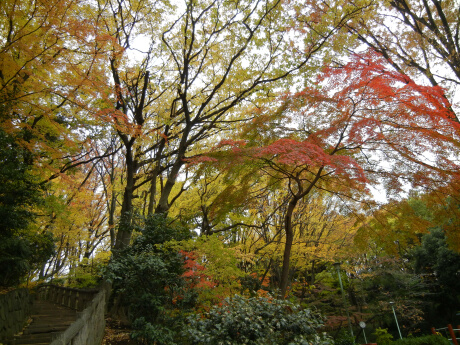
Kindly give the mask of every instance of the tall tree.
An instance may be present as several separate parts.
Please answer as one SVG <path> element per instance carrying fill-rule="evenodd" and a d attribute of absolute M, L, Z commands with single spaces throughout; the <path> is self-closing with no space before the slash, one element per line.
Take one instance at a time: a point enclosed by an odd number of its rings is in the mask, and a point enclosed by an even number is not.
<path fill-rule="evenodd" d="M 166 2 L 153 2 L 99 1 L 99 25 L 112 41 L 112 50 L 108 56 L 114 86 L 112 94 L 107 97 L 106 107 L 100 113 L 113 124 L 124 145 L 127 174 L 122 209 L 122 224 L 126 230 L 118 232 L 115 247 L 120 249 L 128 244 L 131 236 L 130 224 L 135 192 L 140 186 L 151 183 L 149 212 L 166 213 L 184 190 L 173 193 L 173 188 L 182 172 L 187 159 L 200 153 L 211 137 L 232 129 L 234 123 L 245 120 L 246 114 L 236 108 L 251 103 L 262 103 L 272 97 L 269 88 L 317 62 L 312 58 L 329 44 L 329 40 L 348 19 L 359 14 L 362 8 L 358 7 L 341 12 L 334 6 L 333 12 L 319 15 L 314 18 L 305 17 L 304 13 L 316 11 L 312 5 L 304 4 L 301 12 L 302 18 L 308 25 L 303 26 L 301 38 L 290 37 L 287 30 L 300 22 L 293 23 L 289 11 L 299 10 L 278 0 L 231 2 L 216 0 L 203 2 L 188 1 L 169 15 L 159 15 L 170 8 Z M 149 46 L 135 66 L 127 62 L 127 53 L 134 48 L 136 35 L 141 35 L 149 41 Z M 159 22 L 158 27 L 147 26 L 149 21 Z"/>
<path fill-rule="evenodd" d="M 84 95 L 86 76 L 97 66 L 96 56 L 88 53 L 93 46 L 88 43 L 92 33 L 79 21 L 79 14 L 84 12 L 86 8 L 84 2 L 61 0 L 50 1 L 32 0 L 25 1 L 7 0 L 0 3 L 0 129 L 3 143 L 2 162 L 5 168 L 1 173 L 4 187 L 2 207 L 13 209 L 19 206 L 22 211 L 21 221 L 7 226 L 14 235 L 15 242 L 29 242 L 29 249 L 33 248 L 32 242 L 37 242 L 37 251 L 46 241 L 40 241 L 40 235 L 51 241 L 46 228 L 38 231 L 31 224 L 37 212 L 36 205 L 44 203 L 46 181 L 59 176 L 79 164 L 85 163 L 91 160 L 91 149 L 85 135 L 91 136 L 97 133 L 97 129 L 87 126 L 93 123 L 79 103 Z M 22 250 L 23 254 L 38 264 L 44 261 L 29 250 Z M 18 193 L 14 201 L 11 197 L 14 184 Z M 27 269 L 38 268 L 29 264 Z M 48 256 L 52 253 L 48 247 Z M 8 213 L 12 216 L 18 212 Z M 17 271 L 23 272 L 22 268 Z"/>

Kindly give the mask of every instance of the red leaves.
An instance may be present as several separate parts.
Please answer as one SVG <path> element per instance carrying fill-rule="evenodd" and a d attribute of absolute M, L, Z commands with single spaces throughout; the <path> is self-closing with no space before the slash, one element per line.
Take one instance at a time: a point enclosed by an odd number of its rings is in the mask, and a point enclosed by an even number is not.
<path fill-rule="evenodd" d="M 239 132 L 246 134 L 247 140 L 223 140 L 211 151 L 222 154 L 216 159 L 228 161 L 228 165 L 249 164 L 260 164 L 262 169 L 277 179 L 297 179 L 297 183 L 310 181 L 314 184 L 320 179 L 333 177 L 336 181 L 341 180 L 350 188 L 362 189 L 367 182 L 364 170 L 375 174 L 376 179 L 385 178 L 412 177 L 414 183 L 425 181 L 434 172 L 450 171 L 450 176 L 459 163 L 451 158 L 459 144 L 460 127 L 442 88 L 420 85 L 406 75 L 394 70 L 384 58 L 371 50 L 363 54 L 353 56 L 346 66 L 325 68 L 318 80 L 322 88 L 307 88 L 295 94 L 282 95 L 276 108 L 258 109 L 255 119 Z M 380 159 L 391 160 L 391 167 L 377 164 Z M 277 121 L 286 125 L 273 128 Z M 200 158 L 202 162 L 215 160 L 210 158 Z M 427 157 L 433 161 L 428 162 Z"/>
<path fill-rule="evenodd" d="M 364 54 L 352 56 L 352 60 L 344 66 L 339 68 L 326 67 L 323 75 L 319 78 L 320 82 L 327 81 L 326 90 L 330 91 L 339 89 L 339 92 L 335 91 L 335 97 L 343 98 L 350 97 L 365 103 L 369 106 L 385 106 L 386 113 L 402 120 L 410 120 L 406 117 L 415 116 L 418 120 L 422 119 L 439 126 L 443 119 L 451 120 L 455 118 L 449 102 L 445 96 L 445 91 L 440 87 L 417 85 L 410 77 L 392 69 L 384 58 L 374 51 L 370 50 Z M 375 113 L 369 115 L 375 117 Z"/>
<path fill-rule="evenodd" d="M 330 162 L 328 155 L 318 146 L 307 141 L 300 142 L 292 139 L 284 138 L 285 139 L 280 139 L 269 145 L 256 151 L 258 151 L 254 156 L 258 158 L 269 158 L 270 156 L 274 158 L 280 163 L 288 165 L 314 165 L 319 166 L 324 165 L 328 165 Z"/>
<path fill-rule="evenodd" d="M 334 155 L 334 152 L 328 151 L 314 143 L 309 142 L 308 140 L 302 141 L 297 141 L 293 139 L 282 138 L 267 146 L 255 150 L 254 158 L 259 158 L 270 159 L 277 163 L 293 167 L 308 166 L 310 169 L 323 167 L 328 168 L 336 174 L 344 175 L 355 178 L 363 182 L 365 181 L 365 176 L 361 167 L 349 156 Z"/>
<path fill-rule="evenodd" d="M 217 148 L 220 148 L 226 146 L 231 146 L 232 148 L 237 149 L 243 146 L 243 148 L 246 144 L 247 143 L 243 140 L 231 140 L 227 139 L 225 140 L 221 140 L 219 144 L 215 147 Z"/>
<path fill-rule="evenodd" d="M 459 141 L 460 125 L 442 87 L 419 85 L 409 77 L 393 69 L 385 59 L 373 50 L 360 55 L 354 55 L 349 63 L 341 67 L 327 67 L 318 80 L 323 86 L 321 97 L 315 96 L 317 100 L 315 107 L 335 111 L 335 125 L 340 127 L 339 123 L 347 123 L 349 127 L 343 142 L 345 146 L 352 144 L 376 152 L 388 152 L 389 147 L 399 167 L 406 167 L 403 173 L 406 177 L 412 176 L 413 182 L 426 184 L 432 173 L 441 174 L 447 173 L 452 178 L 456 164 L 455 157 Z"/>
<path fill-rule="evenodd" d="M 205 273 L 206 268 L 198 263 L 197 259 L 197 255 L 193 252 L 189 252 L 181 250 L 180 252 L 184 259 L 184 264 L 185 272 L 181 275 L 188 281 L 190 288 L 211 288 L 215 286 L 215 282 Z"/>
<path fill-rule="evenodd" d="M 201 156 L 197 156 L 190 158 L 185 159 L 185 160 L 189 165 L 193 165 L 202 163 L 211 162 L 215 162 L 218 160 L 214 158 L 204 155 L 199 155 Z"/>

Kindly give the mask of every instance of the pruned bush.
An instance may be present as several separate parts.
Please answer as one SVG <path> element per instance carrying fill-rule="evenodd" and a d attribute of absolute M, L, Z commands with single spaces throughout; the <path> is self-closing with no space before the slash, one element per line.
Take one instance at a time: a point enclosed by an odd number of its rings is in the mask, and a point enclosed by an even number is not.
<path fill-rule="evenodd" d="M 323 324 L 323 319 L 318 313 L 309 309 L 304 309 L 288 301 L 258 297 L 246 298 L 236 295 L 232 298 L 225 300 L 221 306 L 214 306 L 206 315 L 195 315 L 188 318 L 189 326 L 185 332 L 190 344 L 222 344 L 275 345 L 305 345 L 309 344 L 320 345 L 333 344 L 332 340 L 324 334 L 320 336 L 317 331 Z"/>

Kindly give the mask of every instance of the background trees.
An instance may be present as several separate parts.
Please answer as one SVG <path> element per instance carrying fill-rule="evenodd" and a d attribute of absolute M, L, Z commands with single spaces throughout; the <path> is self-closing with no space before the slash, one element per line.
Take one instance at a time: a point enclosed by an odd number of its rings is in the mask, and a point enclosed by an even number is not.
<path fill-rule="evenodd" d="M 143 265 L 136 260 L 136 253 L 160 267 L 160 261 L 172 261 L 174 279 L 166 282 L 143 266 L 158 284 L 156 290 L 178 283 L 193 290 L 202 311 L 234 290 L 254 297 L 281 289 L 281 295 L 304 301 L 319 300 L 329 314 L 340 302 L 335 295 L 337 286 L 330 268 L 331 261 L 343 261 L 348 274 L 347 288 L 356 320 L 369 318 L 387 322 L 382 315 L 392 289 L 413 321 L 427 310 L 417 293 L 430 295 L 436 303 L 445 283 L 440 275 L 409 296 L 400 286 L 412 286 L 440 268 L 434 257 L 456 268 L 458 245 L 458 143 L 459 126 L 455 94 L 458 81 L 458 9 L 453 2 L 369 1 L 221 1 L 188 1 L 178 4 L 158 0 L 26 1 L 5 0 L 0 5 L 0 161 L 0 205 L 4 271 L 18 263 L 1 284 L 14 285 L 30 278 L 51 279 L 69 270 L 73 282 L 83 283 L 77 272 L 85 272 L 92 261 L 114 251 L 119 277 Z M 162 242 L 136 232 L 151 215 L 167 214 L 173 223 L 151 227 L 156 236 L 180 223 L 204 238 L 168 245 L 168 253 L 146 248 L 138 241 Z M 372 185 L 385 192 L 389 203 L 378 206 L 367 189 Z M 200 268 L 196 274 L 181 267 L 180 250 L 191 255 L 183 264 Z M 172 295 L 157 304 L 175 310 Z M 194 279 L 213 287 L 194 290 Z M 134 283 L 129 301 L 136 303 L 137 287 Z M 381 305 L 375 290 L 386 294 Z M 180 277 L 182 270 L 191 276 L 189 281 Z M 406 193 L 410 189 L 426 193 L 418 195 Z M 143 324 L 153 323 L 160 311 Z M 432 243 L 442 244 L 436 252 Z"/>

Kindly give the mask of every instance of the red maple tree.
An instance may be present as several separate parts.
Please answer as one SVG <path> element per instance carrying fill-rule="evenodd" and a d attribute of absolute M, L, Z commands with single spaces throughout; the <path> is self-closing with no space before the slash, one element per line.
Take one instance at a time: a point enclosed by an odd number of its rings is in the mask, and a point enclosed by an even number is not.
<path fill-rule="evenodd" d="M 275 180 L 284 181 L 291 196 L 284 215 L 285 244 L 280 286 L 281 296 L 286 294 L 289 278 L 289 262 L 293 238 L 292 216 L 298 202 L 314 189 L 326 190 L 357 200 L 366 195 L 368 185 L 374 183 L 384 183 L 389 193 L 399 193 L 408 182 L 418 186 L 446 181 L 446 175 L 450 179 L 458 176 L 459 167 L 456 160 L 460 126 L 440 87 L 419 85 L 407 76 L 391 69 L 387 61 L 372 50 L 359 55 L 354 55 L 346 65 L 326 67 L 318 78 L 318 85 L 306 88 L 296 94 L 285 94 L 280 100 L 281 105 L 277 108 L 257 109 L 255 120 L 239 133 L 245 133 L 240 140 L 223 140 L 206 158 L 200 157 L 197 161 L 212 164 L 216 158 L 228 168 L 233 164 L 255 164 L 260 172 Z M 272 121 L 282 121 L 290 120 L 290 124 L 274 131 Z"/>

